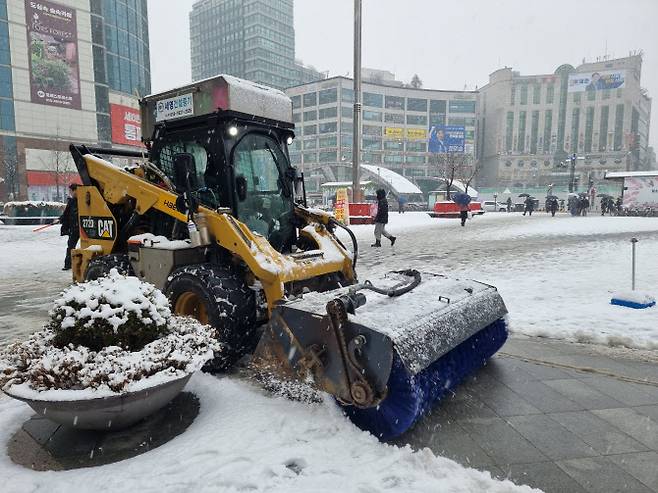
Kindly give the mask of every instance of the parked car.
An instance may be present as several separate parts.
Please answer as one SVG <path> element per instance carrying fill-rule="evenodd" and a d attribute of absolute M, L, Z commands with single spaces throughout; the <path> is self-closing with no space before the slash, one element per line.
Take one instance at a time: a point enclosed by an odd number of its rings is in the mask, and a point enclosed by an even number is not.
<path fill-rule="evenodd" d="M 484 201 L 483 204 L 483 208 L 485 212 L 507 212 L 507 204 L 502 202 L 488 201 Z"/>

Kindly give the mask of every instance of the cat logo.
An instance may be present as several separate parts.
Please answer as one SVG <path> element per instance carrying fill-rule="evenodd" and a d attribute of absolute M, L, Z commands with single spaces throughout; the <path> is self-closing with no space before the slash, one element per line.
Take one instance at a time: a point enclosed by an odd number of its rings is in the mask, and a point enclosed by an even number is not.
<path fill-rule="evenodd" d="M 116 237 L 116 223 L 113 217 L 102 217 L 86 216 L 80 218 L 82 229 L 87 239 L 106 240 L 114 240 Z"/>
<path fill-rule="evenodd" d="M 97 222 L 98 238 L 105 239 L 110 239 L 110 240 L 114 238 L 114 221 L 111 219 L 99 219 Z"/>

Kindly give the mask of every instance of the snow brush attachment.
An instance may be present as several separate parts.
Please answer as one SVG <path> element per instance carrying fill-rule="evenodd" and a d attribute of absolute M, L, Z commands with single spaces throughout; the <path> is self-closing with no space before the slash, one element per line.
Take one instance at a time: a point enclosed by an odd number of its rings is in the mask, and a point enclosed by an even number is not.
<path fill-rule="evenodd" d="M 438 401 L 466 377 L 482 366 L 505 342 L 508 335 L 504 317 L 507 312 L 504 302 L 494 287 L 476 281 L 449 279 L 443 276 L 409 270 L 390 273 L 383 279 L 321 293 L 311 293 L 276 307 L 252 360 L 255 367 L 282 378 L 311 382 L 317 388 L 333 395 L 356 425 L 383 440 L 395 438 L 407 430 Z"/>

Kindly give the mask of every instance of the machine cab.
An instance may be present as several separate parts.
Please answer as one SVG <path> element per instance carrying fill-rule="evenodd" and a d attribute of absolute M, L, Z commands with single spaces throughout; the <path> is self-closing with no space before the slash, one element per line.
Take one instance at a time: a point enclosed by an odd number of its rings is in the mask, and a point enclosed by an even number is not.
<path fill-rule="evenodd" d="M 145 98 L 142 102 L 144 135 L 151 135 L 151 161 L 174 183 L 175 179 L 174 160 L 180 154 L 191 155 L 194 166 L 194 198 L 201 204 L 211 209 L 226 208 L 255 233 L 264 236 L 278 251 L 286 251 L 295 241 L 294 212 L 294 201 L 302 199 L 296 188 L 300 180 L 295 169 L 290 164 L 287 147 L 294 137 L 292 118 L 292 105 L 290 99 L 279 91 L 228 76 L 219 76 L 171 92 Z"/>

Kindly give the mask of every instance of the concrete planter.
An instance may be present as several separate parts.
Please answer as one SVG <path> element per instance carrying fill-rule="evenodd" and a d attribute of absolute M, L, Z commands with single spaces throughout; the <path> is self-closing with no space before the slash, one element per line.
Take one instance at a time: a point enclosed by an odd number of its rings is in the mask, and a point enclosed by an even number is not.
<path fill-rule="evenodd" d="M 139 391 L 98 398 L 88 399 L 58 401 L 29 399 L 13 395 L 10 390 L 5 392 L 8 396 L 27 403 L 36 413 L 64 426 L 81 429 L 94 430 L 120 429 L 129 427 L 162 408 L 177 396 L 183 389 L 193 375 L 189 374 L 181 378 Z"/>

